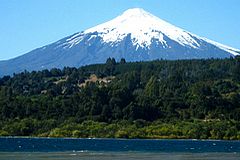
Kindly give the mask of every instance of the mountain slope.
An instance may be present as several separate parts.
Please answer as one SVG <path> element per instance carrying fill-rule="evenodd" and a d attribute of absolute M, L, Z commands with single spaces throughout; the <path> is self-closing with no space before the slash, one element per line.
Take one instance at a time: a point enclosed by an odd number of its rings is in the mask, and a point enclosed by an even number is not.
<path fill-rule="evenodd" d="M 22 56 L 9 60 L 0 62 L 0 75 L 11 74 L 15 72 L 20 72 L 24 70 L 36 70 L 49 69 L 55 67 L 61 68 L 65 66 L 71 66 L 78 67 L 84 65 L 96 63 L 104 63 L 108 57 L 114 57 L 117 59 L 124 58 L 128 61 L 144 61 L 158 59 L 187 59 L 210 58 L 224 58 L 240 54 L 240 50 L 235 49 L 198 36 L 170 24 L 139 8 L 134 8 L 126 11 L 121 15 L 110 21 L 99 25 L 82 32 L 77 33 L 46 46 L 34 50 Z"/>

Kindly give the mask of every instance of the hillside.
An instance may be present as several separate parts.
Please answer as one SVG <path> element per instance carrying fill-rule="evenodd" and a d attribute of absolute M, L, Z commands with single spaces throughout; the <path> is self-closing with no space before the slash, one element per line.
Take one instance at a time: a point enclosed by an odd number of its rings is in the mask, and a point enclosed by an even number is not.
<path fill-rule="evenodd" d="M 72 68 L 66 67 L 61 70 L 56 68 L 49 70 L 27 72 L 27 71 L 17 74 L 12 77 L 6 76 L 0 79 L 0 135 L 30 136 L 73 137 L 114 137 L 137 138 L 201 138 L 224 139 L 240 139 L 240 58 L 228 59 L 186 60 L 169 61 L 165 60 L 159 60 L 148 62 L 136 62 L 126 63 L 124 59 L 118 62 L 110 58 L 103 64 L 91 65 L 78 68 Z"/>

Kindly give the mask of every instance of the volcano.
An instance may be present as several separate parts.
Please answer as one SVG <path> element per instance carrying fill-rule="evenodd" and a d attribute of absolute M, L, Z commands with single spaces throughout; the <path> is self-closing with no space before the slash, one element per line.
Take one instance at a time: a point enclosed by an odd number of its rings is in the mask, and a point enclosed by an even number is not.
<path fill-rule="evenodd" d="M 104 63 L 108 57 L 112 57 L 117 60 L 124 58 L 128 61 L 147 61 L 159 59 L 175 60 L 180 59 L 196 59 L 219 58 L 226 58 L 238 55 L 240 54 L 240 50 L 230 47 L 196 35 L 173 25 L 163 20 L 140 8 L 134 8 L 126 11 L 122 14 L 114 19 L 81 32 L 76 33 L 51 44 L 38 48 L 23 55 L 6 61 L 0 61 L 0 74 L 1 76 L 20 72 L 25 70 L 29 71 L 56 68 L 62 68 L 66 66 L 73 67 L 78 67 L 91 64 Z"/>

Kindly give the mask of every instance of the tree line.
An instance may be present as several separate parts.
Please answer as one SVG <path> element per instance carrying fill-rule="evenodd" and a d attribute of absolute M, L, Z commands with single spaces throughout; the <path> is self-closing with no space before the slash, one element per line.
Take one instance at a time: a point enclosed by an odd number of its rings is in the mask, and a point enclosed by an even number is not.
<path fill-rule="evenodd" d="M 240 135 L 240 91 L 240 57 L 227 59 L 175 60 L 177 61 L 160 60 L 145 62 L 126 62 L 123 58 L 118 62 L 113 58 L 108 58 L 105 64 L 98 64 L 75 68 L 66 67 L 62 69 L 56 69 L 28 72 L 26 71 L 12 76 L 5 76 L 0 79 L 0 135 L 21 135 L 28 136 L 35 135 L 54 136 L 55 131 L 64 131 L 64 127 L 69 124 L 73 124 L 72 129 L 67 130 L 72 133 L 61 136 L 68 136 L 87 137 L 79 133 L 84 130 L 84 127 L 73 127 L 74 126 L 89 124 L 91 121 L 94 127 L 99 128 L 99 124 L 104 124 L 102 129 L 111 125 L 118 124 L 112 137 L 124 137 L 137 138 L 140 136 L 127 136 L 127 131 L 121 131 L 122 126 L 127 126 L 127 130 L 133 126 L 143 133 L 140 138 L 162 137 L 166 136 L 192 138 L 194 134 L 189 136 L 190 132 L 196 133 L 196 127 L 199 131 L 208 130 L 197 138 L 240 139 Z M 148 129 L 155 126 L 164 126 L 166 131 L 167 124 L 174 125 L 178 132 L 170 133 L 175 129 L 171 129 L 166 133 L 152 130 Z M 222 124 L 226 126 L 227 129 L 223 131 L 219 126 L 217 130 L 212 124 Z M 93 74 L 98 77 L 94 80 L 89 79 Z M 142 127 L 136 126 L 136 122 L 141 123 Z M 104 137 L 104 133 L 102 136 L 95 134 L 95 136 Z M 191 127 L 186 128 L 183 124 Z M 155 132 L 150 136 L 150 132 Z M 141 130 L 145 127 L 146 131 Z M 88 137 L 91 136 L 88 131 Z"/>

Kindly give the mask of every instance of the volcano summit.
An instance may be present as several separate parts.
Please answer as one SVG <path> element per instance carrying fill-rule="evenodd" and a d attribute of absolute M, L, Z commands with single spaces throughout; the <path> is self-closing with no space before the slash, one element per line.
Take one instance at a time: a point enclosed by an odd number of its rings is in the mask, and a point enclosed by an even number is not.
<path fill-rule="evenodd" d="M 134 8 L 126 11 L 121 15 L 112 20 L 81 32 L 72 35 L 56 42 L 34 50 L 16 58 L 0 62 L 0 75 L 12 74 L 26 70 L 30 71 L 35 70 L 51 69 L 55 67 L 59 68 L 63 68 L 64 66 L 77 67 L 85 65 L 105 62 L 108 57 L 113 57 L 118 60 L 123 57 L 128 61 L 146 61 L 158 59 L 167 59 L 171 60 L 182 59 L 218 58 L 224 58 L 240 54 L 240 50 L 229 47 L 196 35 L 175 26 L 155 16 L 150 13 L 138 8 Z"/>

